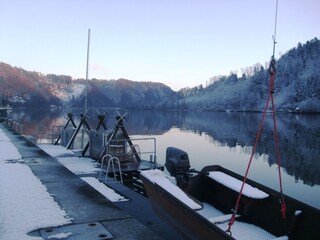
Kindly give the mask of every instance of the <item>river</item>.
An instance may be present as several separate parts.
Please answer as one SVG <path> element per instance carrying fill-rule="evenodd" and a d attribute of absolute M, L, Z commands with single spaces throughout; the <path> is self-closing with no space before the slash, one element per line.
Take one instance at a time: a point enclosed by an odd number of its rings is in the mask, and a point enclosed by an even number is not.
<path fill-rule="evenodd" d="M 130 110 L 126 116 L 125 127 L 131 137 L 155 137 L 157 145 L 157 161 L 163 165 L 165 161 L 165 151 L 168 146 L 173 146 L 183 149 L 188 153 L 191 163 L 191 167 L 198 170 L 207 165 L 217 164 L 243 175 L 246 170 L 249 161 L 257 131 L 263 113 L 204 112 L 196 111 L 185 112 L 165 111 L 142 111 Z M 316 208 L 320 209 L 320 115 L 304 115 L 281 113 L 277 113 L 277 122 L 281 160 L 281 169 L 284 193 Z M 279 190 L 279 184 L 273 129 L 272 113 L 268 113 L 266 117 L 265 122 L 256 153 L 253 159 L 248 177 L 275 190 Z M 59 125 L 65 125 L 67 121 L 65 117 L 68 112 L 73 111 L 76 117 L 80 111 L 73 109 L 15 109 L 8 115 L 23 125 L 23 134 L 32 135 L 37 138 L 38 143 L 45 142 L 53 127 Z M 108 115 L 107 127 L 113 129 L 115 123 L 114 118 L 116 111 L 99 109 L 99 113 L 107 111 Z M 97 124 L 96 116 L 97 110 L 92 109 L 89 113 L 90 117 L 89 121 L 91 128 L 96 128 Z"/>

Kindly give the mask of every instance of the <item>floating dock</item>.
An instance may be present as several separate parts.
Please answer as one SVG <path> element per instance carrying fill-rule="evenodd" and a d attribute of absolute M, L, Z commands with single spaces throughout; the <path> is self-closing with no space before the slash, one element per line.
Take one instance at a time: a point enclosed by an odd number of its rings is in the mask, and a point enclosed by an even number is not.
<path fill-rule="evenodd" d="M 52 227 L 44 229 L 36 229 L 28 234 L 31 236 L 40 237 L 43 239 L 58 239 L 51 236 L 59 236 L 65 239 L 97 239 L 101 240 L 112 239 L 182 239 L 168 225 L 155 215 L 147 198 L 123 185 L 117 182 L 112 182 L 112 188 L 119 193 L 128 199 L 128 201 L 112 202 L 92 187 L 86 182 L 59 163 L 56 159 L 45 152 L 26 138 L 15 131 L 0 124 L 0 128 L 8 137 L 18 150 L 22 157 L 24 164 L 30 167 L 35 176 L 44 184 L 48 192 L 71 219 L 71 224 L 58 227 Z M 66 232 L 70 233 L 70 236 L 58 235 Z"/>

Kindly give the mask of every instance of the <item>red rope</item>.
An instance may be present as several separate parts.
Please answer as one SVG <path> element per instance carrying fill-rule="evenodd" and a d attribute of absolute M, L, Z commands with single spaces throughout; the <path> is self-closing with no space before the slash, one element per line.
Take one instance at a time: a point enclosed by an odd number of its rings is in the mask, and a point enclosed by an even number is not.
<path fill-rule="evenodd" d="M 276 2 L 275 28 L 273 39 L 273 54 L 271 60 L 270 67 L 269 65 L 270 81 L 270 92 L 272 104 L 272 108 L 274 127 L 274 134 L 276 146 L 276 150 L 278 166 L 279 181 L 281 198 L 280 200 L 282 217 L 285 221 L 286 215 L 286 205 L 283 194 L 282 182 L 281 171 L 280 166 L 281 168 L 280 161 L 280 154 L 278 138 L 277 133 L 276 120 L 274 102 L 273 96 L 274 90 L 275 74 L 276 76 L 275 62 L 274 55 L 275 55 L 276 35 L 277 18 L 278 6 L 278 0 Z"/>
<path fill-rule="evenodd" d="M 234 223 L 236 214 L 238 210 L 240 201 L 245 183 L 246 182 L 249 171 L 252 161 L 254 155 L 256 151 L 257 146 L 262 130 L 266 114 L 270 100 L 271 95 L 270 93 L 264 110 L 263 116 L 256 136 L 256 137 L 254 145 L 250 159 L 248 164 L 244 178 L 239 193 L 236 203 L 235 208 L 231 217 L 228 224 L 229 226 L 227 232 L 231 232 L 231 228 Z"/>
<path fill-rule="evenodd" d="M 272 93 L 270 89 L 270 91 L 272 106 L 273 119 L 274 127 L 274 134 L 276 149 L 277 161 L 278 167 L 279 183 L 281 199 L 281 210 L 282 218 L 285 219 L 286 217 L 286 204 L 283 197 L 283 191 L 282 180 L 281 171 L 280 167 L 281 167 L 280 155 L 280 151 L 278 138 L 276 121 L 276 117 L 274 103 L 273 92 L 273 88 L 272 91 Z M 274 88 L 275 71 L 274 74 L 271 74 L 270 83 L 270 87 L 271 89 L 271 82 Z"/>
<path fill-rule="evenodd" d="M 225 231 L 231 235 L 231 228 L 235 221 L 236 214 L 239 208 L 239 206 L 243 190 L 249 171 L 252 161 L 254 155 L 256 151 L 257 146 L 262 130 L 266 114 L 269 105 L 270 99 L 272 103 L 272 108 L 274 127 L 274 132 L 276 148 L 277 159 L 278 167 L 279 180 L 280 184 L 281 202 L 281 208 L 282 218 L 285 219 L 286 211 L 286 205 L 283 196 L 282 182 L 280 166 L 280 155 L 278 137 L 277 133 L 276 120 L 274 102 L 273 94 L 274 92 L 274 82 L 276 73 L 274 65 L 276 61 L 272 60 L 269 70 L 270 76 L 270 91 L 269 95 L 263 114 L 258 131 L 256 137 L 252 152 L 246 171 L 236 203 L 235 208 L 231 217 L 228 224 L 228 229 Z"/>

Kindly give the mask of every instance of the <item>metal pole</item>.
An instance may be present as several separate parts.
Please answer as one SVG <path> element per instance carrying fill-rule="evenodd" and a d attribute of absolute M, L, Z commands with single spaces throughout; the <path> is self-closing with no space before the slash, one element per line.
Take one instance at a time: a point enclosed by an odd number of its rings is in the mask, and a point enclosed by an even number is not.
<path fill-rule="evenodd" d="M 277 42 L 276 41 L 277 26 L 278 10 L 278 0 L 276 0 L 275 15 L 274 29 L 273 42 L 273 53 L 272 57 L 274 60 L 275 56 L 275 46 Z"/>
<path fill-rule="evenodd" d="M 87 112 L 87 107 L 88 109 L 87 103 L 88 87 L 88 77 L 89 69 L 88 71 L 89 67 L 89 57 L 90 41 L 90 27 L 88 30 L 88 36 L 87 51 L 87 56 L 86 71 L 86 84 L 85 99 L 85 115 Z"/>

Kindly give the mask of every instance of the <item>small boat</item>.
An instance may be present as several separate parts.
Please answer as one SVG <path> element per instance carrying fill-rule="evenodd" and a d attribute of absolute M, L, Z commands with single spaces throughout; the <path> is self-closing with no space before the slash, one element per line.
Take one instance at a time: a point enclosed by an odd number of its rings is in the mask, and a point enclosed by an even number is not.
<path fill-rule="evenodd" d="M 143 182 L 146 192 L 155 212 L 159 215 L 183 237 L 187 239 L 288 239 L 296 240 L 301 239 L 320 239 L 320 210 L 312 207 L 290 197 L 284 196 L 286 204 L 286 214 L 284 219 L 281 213 L 279 200 L 280 193 L 251 180 L 247 179 L 244 186 L 239 207 L 235 215 L 235 221 L 229 231 L 228 225 L 244 178 L 237 174 L 220 166 L 206 166 L 199 172 L 189 170 L 189 161 L 187 153 L 177 148 L 168 147 L 166 158 L 166 165 L 171 177 L 159 170 L 150 170 L 141 172 L 140 177 Z"/>

